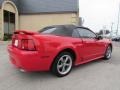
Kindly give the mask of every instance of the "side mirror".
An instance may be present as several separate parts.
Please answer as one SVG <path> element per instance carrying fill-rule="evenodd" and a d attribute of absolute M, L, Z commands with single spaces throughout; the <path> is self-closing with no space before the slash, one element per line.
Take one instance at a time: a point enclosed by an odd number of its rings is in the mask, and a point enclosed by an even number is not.
<path fill-rule="evenodd" d="M 97 36 L 96 39 L 99 40 L 103 39 L 103 37 L 101 36 Z"/>

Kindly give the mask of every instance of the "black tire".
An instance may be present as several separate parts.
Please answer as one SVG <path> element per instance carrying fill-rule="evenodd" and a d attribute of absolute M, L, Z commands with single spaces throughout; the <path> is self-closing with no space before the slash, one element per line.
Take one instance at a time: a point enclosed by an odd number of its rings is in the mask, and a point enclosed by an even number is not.
<path fill-rule="evenodd" d="M 105 60 L 109 60 L 111 57 L 112 49 L 113 48 L 109 45 L 106 50 L 104 57 Z"/>
<path fill-rule="evenodd" d="M 63 77 L 67 75 L 71 72 L 73 65 L 73 57 L 71 53 L 67 52 L 63 52 L 59 54 L 55 59 L 53 63 L 51 68 L 51 72 L 58 77 Z M 66 73 L 62 73 L 63 69 L 63 68 L 64 67 L 65 70 L 65 67 L 66 67 L 68 66 L 64 66 L 63 67 L 63 63 L 62 61 L 66 62 L 65 61 L 68 59 L 62 60 L 62 58 L 66 57 L 69 57 L 68 61 L 70 62 L 70 66 L 71 64 L 70 68 L 68 65 L 69 68 L 68 69 L 66 68 L 67 73 L 66 71 Z M 62 68 L 61 74 L 60 71 L 60 67 L 59 68 L 58 70 L 58 64 L 60 66 L 60 65 L 59 64 L 61 64 L 61 70 Z M 66 64 L 68 63 L 67 61 Z M 71 60 L 69 60 L 69 59 L 70 59 Z M 60 63 L 60 62 L 61 62 L 61 63 Z"/>

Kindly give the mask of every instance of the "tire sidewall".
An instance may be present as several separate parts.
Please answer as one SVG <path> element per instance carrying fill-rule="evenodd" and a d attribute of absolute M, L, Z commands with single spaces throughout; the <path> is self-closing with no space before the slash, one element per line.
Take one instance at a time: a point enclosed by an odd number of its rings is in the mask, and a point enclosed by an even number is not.
<path fill-rule="evenodd" d="M 63 52 L 59 54 L 55 59 L 52 65 L 52 66 L 51 70 L 53 74 L 59 77 L 63 77 L 67 75 L 71 72 L 73 65 L 73 57 L 71 53 L 67 52 Z M 69 55 L 70 56 L 72 60 L 72 64 L 71 68 L 68 73 L 64 74 L 60 74 L 58 71 L 57 66 L 59 59 L 63 56 L 65 55 Z"/>
<path fill-rule="evenodd" d="M 111 53 L 112 53 L 112 47 L 109 45 L 106 50 L 104 58 L 107 60 L 108 60 L 111 58 L 111 54 L 109 58 L 107 55 L 106 55 L 109 47 L 111 49 Z"/>

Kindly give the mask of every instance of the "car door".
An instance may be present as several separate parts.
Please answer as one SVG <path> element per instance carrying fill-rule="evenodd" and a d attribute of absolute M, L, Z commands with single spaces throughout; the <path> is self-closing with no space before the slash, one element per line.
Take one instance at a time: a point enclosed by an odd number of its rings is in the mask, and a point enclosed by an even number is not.
<path fill-rule="evenodd" d="M 73 38 L 74 42 L 73 43 L 75 47 L 76 51 L 77 59 L 76 60 L 76 64 L 80 64 L 83 60 L 82 55 L 83 57 L 82 49 L 83 45 L 82 40 L 80 37 L 80 35 L 78 31 L 79 30 L 74 29 L 76 30 L 73 30 L 72 36 L 74 39 Z"/>
<path fill-rule="evenodd" d="M 86 28 L 77 28 L 78 31 L 80 35 L 80 39 L 81 37 L 83 42 L 82 50 L 79 51 L 80 53 L 82 51 L 83 59 L 86 60 L 90 60 L 100 57 L 101 50 L 102 50 L 104 46 L 102 45 L 105 45 L 101 43 L 103 42 L 100 42 L 97 38 L 96 40 L 97 35 L 93 32 L 90 30 Z"/>

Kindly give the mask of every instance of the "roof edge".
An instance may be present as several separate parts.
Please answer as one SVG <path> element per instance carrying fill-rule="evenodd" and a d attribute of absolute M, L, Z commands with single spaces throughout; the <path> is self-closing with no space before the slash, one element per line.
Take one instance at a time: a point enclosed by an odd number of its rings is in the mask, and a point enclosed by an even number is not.
<path fill-rule="evenodd" d="M 24 13 L 20 13 L 20 15 L 28 15 L 41 14 L 57 14 L 70 13 L 78 13 L 78 11 L 60 11 L 56 12 L 40 12 L 36 13 L 38 12 L 34 13 L 26 13 L 28 12 Z"/>

